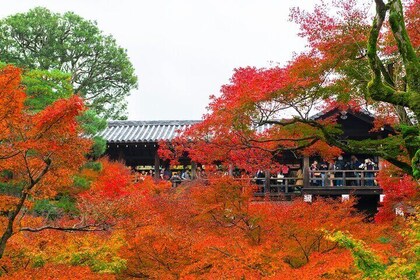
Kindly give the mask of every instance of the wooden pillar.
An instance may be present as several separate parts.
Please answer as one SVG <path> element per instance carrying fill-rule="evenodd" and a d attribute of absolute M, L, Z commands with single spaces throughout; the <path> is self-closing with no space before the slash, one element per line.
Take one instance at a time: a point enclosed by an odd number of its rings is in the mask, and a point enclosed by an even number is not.
<path fill-rule="evenodd" d="M 191 179 L 196 179 L 197 177 L 197 163 L 193 161 L 191 161 Z"/>
<path fill-rule="evenodd" d="M 266 193 L 270 192 L 270 170 L 265 170 L 265 176 L 264 191 Z"/>
<path fill-rule="evenodd" d="M 121 150 L 123 149 L 119 150 L 117 158 L 118 161 L 124 161 L 125 157 L 123 150 Z M 121 146 L 117 145 L 115 146 L 118 148 Z"/>
<path fill-rule="evenodd" d="M 229 164 L 228 175 L 231 177 L 233 177 L 233 165 L 231 164 Z"/>
<path fill-rule="evenodd" d="M 155 173 L 154 177 L 157 181 L 160 177 L 160 159 L 158 155 L 157 151 L 157 149 L 155 153 L 154 164 L 154 169 Z"/>
<path fill-rule="evenodd" d="M 309 157 L 305 156 L 303 160 L 303 178 L 304 188 L 307 187 L 309 187 L 310 183 L 310 179 L 309 168 L 310 164 L 309 163 Z"/>

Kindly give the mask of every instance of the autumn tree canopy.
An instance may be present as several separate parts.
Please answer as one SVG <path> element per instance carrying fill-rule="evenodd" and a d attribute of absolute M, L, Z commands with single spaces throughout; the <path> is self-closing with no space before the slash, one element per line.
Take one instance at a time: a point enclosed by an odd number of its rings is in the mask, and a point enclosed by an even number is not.
<path fill-rule="evenodd" d="M 10 272 L 6 276 L 24 275 L 24 272 L 49 274 L 60 269 L 65 276 L 67 266 L 70 279 L 76 271 L 95 272 L 97 277 L 115 276 L 120 278 L 175 279 L 251 278 L 262 279 L 322 279 L 326 277 L 333 279 L 359 278 L 370 271 L 359 271 L 353 263 L 350 251 L 339 247 L 340 240 L 329 240 L 334 232 L 344 232 L 364 241 L 364 249 L 369 251 L 378 267 L 397 266 L 399 261 L 405 261 L 406 275 L 416 273 L 412 266 L 416 260 L 409 251 L 406 255 L 401 249 L 411 245 L 413 240 L 404 240 L 395 230 L 395 225 L 366 223 L 363 214 L 355 212 L 352 206 L 354 201 L 317 200 L 312 203 L 297 201 L 286 203 L 255 202 L 251 200 L 253 186 L 229 177 L 215 178 L 206 183 L 196 182 L 173 189 L 168 181 L 154 182 L 152 178 L 133 184 L 130 180 L 130 172 L 121 164 L 102 160 L 103 168 L 99 173 L 87 175 L 96 178 L 90 188 L 76 196 L 80 213 L 86 221 L 106 223 L 114 226 L 107 231 L 85 233 L 75 232 L 66 234 L 61 231 L 43 231 L 27 234 L 16 234 L 9 252 L 14 268 L 9 264 Z"/>
<path fill-rule="evenodd" d="M 205 163 L 219 160 L 234 163 L 239 166 L 252 164 L 253 159 L 266 161 L 273 155 L 286 151 L 290 151 L 308 155 L 318 154 L 327 159 L 332 159 L 342 152 L 380 156 L 412 175 L 419 177 L 419 128 L 418 124 L 419 68 L 418 56 L 419 46 L 419 2 L 414 0 L 403 7 L 400 1 L 390 1 L 386 4 L 376 0 L 377 13 L 372 21 L 368 11 L 372 2 L 348 1 L 338 1 L 331 5 L 324 2 L 316 6 L 311 13 L 296 8 L 291 10 L 291 19 L 300 25 L 300 36 L 308 40 L 308 48 L 283 66 L 264 68 L 247 67 L 235 69 L 229 84 L 222 86 L 220 97 L 213 96 L 209 105 L 209 113 L 204 116 L 203 122 L 194 126 L 179 139 L 175 140 L 175 147 L 161 149 L 161 155 L 174 158 L 186 150 L 194 160 Z M 356 111 L 365 110 L 375 113 L 375 129 L 379 130 L 383 125 L 392 125 L 398 134 L 379 140 L 350 141 L 340 142 L 340 131 L 335 118 L 315 120 L 310 117 L 316 112 L 333 108 Z M 271 125 L 270 129 L 261 129 L 265 125 Z"/>
<path fill-rule="evenodd" d="M 254 185 L 246 180 L 237 180 L 229 176 L 217 176 L 185 183 L 174 189 L 168 181 L 156 181 L 148 176 L 134 183 L 131 171 L 122 164 L 103 158 L 96 162 L 85 162 L 93 142 L 85 136 L 94 133 L 95 125 L 91 126 L 92 116 L 86 115 L 82 97 L 74 94 L 68 80 L 71 76 L 60 71 L 21 69 L 11 65 L 0 66 L 0 276 L 9 279 L 49 278 L 54 279 L 220 279 L 418 279 L 420 254 L 418 202 L 419 198 L 418 183 L 411 175 L 417 176 L 418 130 L 418 63 L 419 34 L 418 21 L 419 1 L 414 0 L 401 7 L 401 1 L 392 0 L 387 3 L 375 0 L 377 11 L 372 25 L 365 6 L 351 0 L 338 2 L 332 15 L 330 6 L 322 3 L 309 13 L 294 8 L 290 17 L 301 25 L 301 35 L 308 39 L 308 51 L 298 55 L 283 66 L 260 69 L 249 67 L 236 69 L 230 83 L 222 87 L 221 97 L 213 97 L 204 120 L 173 141 L 174 145 L 160 151 L 162 156 L 170 158 L 188 152 L 193 160 L 204 163 L 220 161 L 248 169 L 276 167 L 271 158 L 281 152 L 289 151 L 306 155 L 319 154 L 329 160 L 344 151 L 360 152 L 381 156 L 409 174 L 394 176 L 399 170 L 386 166 L 376 178 L 386 193 L 385 203 L 373 223 L 353 208 L 354 200 L 315 199 L 311 204 L 299 200 L 284 202 L 253 201 Z M 391 124 L 398 134 L 381 140 L 339 142 L 340 130 L 334 118 L 315 120 L 309 117 L 314 111 L 338 107 L 343 110 L 372 110 L 378 115 L 374 129 Z M 416 211 L 408 219 L 394 216 L 393 205 L 402 201 Z M 264 125 L 272 125 L 268 130 L 260 129 Z M 44 11 L 36 8 L 32 13 Z"/>
<path fill-rule="evenodd" d="M 21 70 L 13 66 L 7 66 L 0 71 L 0 167 L 2 179 L 2 184 L 7 186 L 7 191 L 1 193 L 0 258 L 2 257 L 9 239 L 16 231 L 23 230 L 26 222 L 24 209 L 30 208 L 29 198 L 47 198 L 55 195 L 59 189 L 72 184 L 73 180 L 73 175 L 85 161 L 85 156 L 90 150 L 91 140 L 81 137 L 82 131 L 77 123 L 76 117 L 82 113 L 84 109 L 83 100 L 78 96 L 74 95 L 67 99 L 60 99 L 38 113 L 31 112 L 25 105 L 26 96 L 21 81 Z"/>
<path fill-rule="evenodd" d="M 0 20 L 0 45 L 1 61 L 13 64 L 26 69 L 51 70 L 69 73 L 74 93 L 80 94 L 84 99 L 88 107 L 101 116 L 117 119 L 126 116 L 126 98 L 131 90 L 137 86 L 137 78 L 134 73 L 134 69 L 124 49 L 119 46 L 111 35 L 105 35 L 100 31 L 95 22 L 89 21 L 71 12 L 63 14 L 53 13 L 45 8 L 37 7 L 25 13 L 19 13 Z"/>

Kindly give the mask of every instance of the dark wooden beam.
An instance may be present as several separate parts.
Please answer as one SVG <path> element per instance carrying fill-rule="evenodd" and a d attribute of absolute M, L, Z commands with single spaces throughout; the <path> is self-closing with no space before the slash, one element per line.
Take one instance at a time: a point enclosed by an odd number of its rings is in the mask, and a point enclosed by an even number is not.
<path fill-rule="evenodd" d="M 160 177 L 160 160 L 159 156 L 157 152 L 157 151 L 156 149 L 154 160 L 154 167 L 155 175 L 154 177 L 157 181 Z"/>

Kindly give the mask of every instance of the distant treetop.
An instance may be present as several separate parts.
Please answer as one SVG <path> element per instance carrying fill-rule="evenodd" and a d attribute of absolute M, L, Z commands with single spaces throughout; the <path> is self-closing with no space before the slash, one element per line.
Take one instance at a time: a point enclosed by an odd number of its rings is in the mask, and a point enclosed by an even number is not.
<path fill-rule="evenodd" d="M 137 87 L 137 80 L 132 63 L 130 62 L 125 49 L 119 46 L 111 35 L 105 35 L 97 26 L 96 22 L 86 20 L 72 12 L 67 12 L 63 14 L 53 13 L 46 8 L 38 7 L 23 13 L 19 13 L 0 20 L 0 48 L 1 60 L 27 69 L 58 70 L 71 74 L 71 80 L 75 93 L 79 93 L 83 97 L 90 108 L 103 117 L 117 119 L 125 117 L 127 104 L 126 98 L 129 94 L 130 90 Z"/>

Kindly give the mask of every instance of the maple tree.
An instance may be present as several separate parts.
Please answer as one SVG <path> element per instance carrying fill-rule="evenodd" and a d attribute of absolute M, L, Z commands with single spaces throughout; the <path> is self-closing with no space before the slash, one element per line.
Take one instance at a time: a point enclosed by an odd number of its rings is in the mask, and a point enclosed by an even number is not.
<path fill-rule="evenodd" d="M 174 190 L 169 188 L 156 192 L 150 180 L 140 183 L 137 190 L 133 189 L 124 199 L 127 220 L 120 223 L 127 245 L 121 249 L 121 256 L 127 260 L 126 269 L 121 272 L 125 277 L 182 279 L 235 278 L 267 278 L 280 276 L 290 280 L 303 275 L 307 277 L 314 276 L 313 266 L 318 266 L 315 278 L 325 273 L 333 277 L 345 272 L 351 274 L 352 261 L 349 253 L 337 247 L 336 243 L 328 241 L 323 229 L 334 230 L 338 229 L 350 231 L 371 244 L 376 242 L 375 236 L 383 230 L 364 223 L 362 215 L 354 213 L 351 200 L 345 203 L 319 200 L 311 204 L 297 201 L 290 204 L 275 204 L 268 202 L 251 202 L 253 186 L 229 177 L 212 178 L 205 186 L 200 181 Z M 340 256 L 341 262 L 331 262 L 332 258 Z M 331 260 L 327 265 L 323 266 L 326 260 Z"/>
<path fill-rule="evenodd" d="M 65 98 L 69 98 L 75 93 L 71 81 L 71 74 L 60 71 L 56 69 L 49 70 L 35 69 L 29 69 L 25 67 L 22 72 L 22 85 L 24 86 L 26 95 L 25 104 L 28 110 L 35 113 L 44 109 L 55 101 Z M 105 152 L 106 145 L 105 140 L 95 135 L 106 127 L 106 120 L 100 117 L 91 109 L 85 109 L 77 118 L 80 125 L 87 136 L 91 137 L 94 141 L 90 157 L 97 158 Z M 0 61 L 0 69 L 8 65 Z"/>
<path fill-rule="evenodd" d="M 383 241 L 366 247 L 359 240 L 366 240 L 368 236 L 357 236 L 358 231 L 348 230 L 343 233 L 336 228 L 325 231 L 328 226 L 319 226 L 319 235 L 351 250 L 359 274 L 347 266 L 332 278 L 373 277 L 415 279 L 419 252 L 410 248 L 418 248 L 418 223 L 414 221 L 409 230 L 405 221 L 395 217 L 394 208 L 400 204 L 405 210 L 418 204 L 418 182 L 412 177 L 419 178 L 419 121 L 418 117 L 419 83 L 419 1 L 408 1 L 404 7 L 400 1 L 379 1 L 375 1 L 376 13 L 373 22 L 369 17 L 368 6 L 356 1 L 335 1 L 333 12 L 330 5 L 323 2 L 315 7 L 313 12 L 304 12 L 297 8 L 292 10 L 290 17 L 302 27 L 300 35 L 308 40 L 308 51 L 295 57 L 283 67 L 263 68 L 248 67 L 236 69 L 229 83 L 221 88 L 221 97 L 212 96 L 208 114 L 204 116 L 203 121 L 185 132 L 171 143 L 160 143 L 160 156 L 174 160 L 187 153 L 192 160 L 205 164 L 222 163 L 231 164 L 252 171 L 257 168 L 274 169 L 278 155 L 288 150 L 305 155 L 317 154 L 329 160 L 343 152 L 356 154 L 360 153 L 380 156 L 398 168 L 385 166 L 378 176 L 378 183 L 385 188 L 385 199 L 369 238 Z M 375 112 L 374 131 L 390 124 L 396 133 L 384 139 L 341 142 L 335 117 L 319 120 L 309 118 L 314 108 L 327 111 L 332 109 Z M 322 255 L 310 250 L 317 247 L 310 242 L 302 246 L 296 239 L 292 252 L 287 251 L 277 256 L 294 266 L 307 262 L 289 275 L 317 278 L 321 276 L 306 274 L 305 268 L 318 267 L 311 260 L 312 253 L 320 260 L 331 257 L 334 253 Z M 294 225 L 300 218 L 289 216 L 273 227 L 286 224 Z M 266 216 L 271 217 L 279 216 L 281 212 L 292 213 L 295 205 Z M 316 239 L 316 232 L 307 232 L 298 227 L 300 235 Z M 309 224 L 323 219 L 304 217 L 301 222 Z M 332 217 L 327 217 L 324 223 L 341 224 Z M 359 234 L 369 227 L 361 223 Z M 345 253 L 338 258 L 351 262 Z M 380 230 L 382 226 L 388 229 L 389 236 Z M 293 232 L 287 241 L 290 245 L 294 239 Z M 229 251 L 223 251 L 231 256 L 238 257 Z M 283 240 L 278 239 L 276 244 L 282 244 Z M 406 240 L 407 231 L 411 240 Z M 245 270 L 234 276 L 239 277 Z M 336 265 L 331 262 L 330 269 Z M 298 251 L 302 256 L 296 257 Z"/>
<path fill-rule="evenodd" d="M 25 105 L 26 95 L 21 83 L 21 69 L 11 66 L 7 66 L 0 70 L 0 140 L 0 168 L 5 176 L 3 182 L 15 197 L 11 197 L 7 195 L 2 195 L 1 204 L 2 213 L 1 220 L 0 257 L 3 257 L 7 242 L 16 231 L 37 231 L 25 217 L 27 210 L 31 205 L 30 199 L 50 197 L 56 194 L 59 189 L 71 184 L 73 175 L 85 161 L 85 156 L 90 149 L 91 141 L 80 136 L 81 131 L 75 118 L 85 109 L 81 98 L 75 95 L 67 99 L 60 99 L 38 113 L 31 113 Z"/>
<path fill-rule="evenodd" d="M 173 143 L 162 143 L 161 155 L 174 160 L 186 151 L 194 161 L 205 163 L 220 161 L 234 164 L 244 168 L 260 161 L 260 166 L 268 165 L 268 159 L 287 151 L 309 155 L 318 154 L 329 161 L 344 151 L 355 154 L 367 154 L 383 158 L 402 169 L 408 174 L 419 177 L 418 160 L 419 141 L 418 112 L 419 81 L 418 42 L 418 1 L 409 1 L 404 16 L 401 1 L 391 1 L 387 4 L 376 0 L 378 12 L 374 21 L 370 22 L 367 4 L 352 0 L 333 2 L 334 13 L 330 4 L 323 2 L 315 7 L 313 12 L 306 12 L 296 8 L 291 10 L 291 19 L 298 23 L 301 29 L 300 35 L 308 40 L 308 50 L 296 56 L 284 66 L 265 68 L 248 67 L 235 69 L 229 84 L 222 86 L 220 97 L 212 96 L 208 107 L 209 113 L 205 115 L 202 122 L 192 127 Z M 335 117 L 315 120 L 310 117 L 314 110 L 329 110 L 333 108 L 356 111 L 369 110 L 376 113 L 375 129 L 391 124 L 397 134 L 380 139 L 340 141 L 340 130 Z M 385 15 L 389 11 L 389 25 L 382 26 Z"/>
<path fill-rule="evenodd" d="M 0 260 L 1 276 L 10 279 L 34 277 L 103 279 L 128 278 L 171 279 L 211 279 L 215 278 L 240 279 L 342 279 L 415 277 L 418 270 L 418 210 L 407 221 L 400 217 L 391 216 L 395 204 L 418 205 L 418 183 L 409 174 L 416 176 L 416 155 L 418 148 L 418 121 L 416 100 L 418 93 L 414 78 L 406 76 L 409 69 L 415 75 L 416 60 L 398 47 L 408 42 L 404 34 L 397 47 L 394 41 L 401 30 L 407 30 L 414 50 L 418 52 L 418 1 L 409 1 L 405 7 L 406 27 L 402 26 L 401 2 L 395 0 L 385 4 L 377 0 L 378 10 L 375 24 L 371 24 L 364 7 L 351 0 L 337 3 L 337 15 L 330 15 L 330 6 L 321 3 L 311 14 L 294 8 L 291 18 L 301 25 L 301 35 L 308 39 L 309 50 L 281 67 L 262 69 L 250 67 L 236 69 L 230 84 L 222 86 L 222 96 L 213 98 L 203 122 L 199 123 L 169 144 L 161 142 L 160 156 L 174 159 L 186 153 L 196 162 L 230 164 L 248 170 L 282 168 L 272 160 L 286 150 L 308 156 L 318 154 L 331 160 L 344 151 L 360 151 L 381 156 L 400 169 L 386 165 L 377 178 L 387 195 L 375 222 L 367 222 L 364 215 L 355 211 L 353 198 L 345 202 L 318 199 L 309 204 L 301 201 L 284 202 L 252 201 L 252 195 L 256 187 L 245 180 L 236 180 L 230 177 L 208 174 L 206 179 L 185 183 L 175 189 L 166 181 L 157 182 L 148 177 L 137 183 L 132 182 L 132 172 L 123 164 L 105 159 L 86 163 L 85 155 L 89 152 L 91 141 L 80 136 L 90 128 L 77 122 L 84 110 L 83 101 L 79 96 L 67 95 L 66 84 L 53 85 L 66 77 L 61 74 L 50 76 L 52 88 L 40 80 L 41 72 L 25 72 L 13 66 L 3 66 L 0 75 L 0 179 Z M 310 118 L 313 108 L 318 106 L 327 110 L 334 108 L 359 110 L 369 108 L 378 113 L 375 128 L 392 124 L 398 133 L 388 139 L 341 143 L 335 117 L 317 121 Z M 55 215 L 49 210 L 66 200 L 52 201 L 58 193 L 71 201 L 71 210 Z M 378 24 L 384 17 L 382 8 L 401 18 L 382 26 Z M 45 86 L 41 94 L 34 89 L 41 84 Z M 272 125 L 267 129 L 260 129 L 265 125 Z M 292 110 L 296 116 L 288 117 Z"/>
<path fill-rule="evenodd" d="M 419 202 L 420 199 L 418 189 L 418 183 L 411 177 L 397 169 L 392 167 L 388 163 L 384 163 L 384 168 L 378 173 L 377 178 L 378 184 L 382 185 L 385 195 L 384 200 L 378 212 L 375 216 L 375 222 L 387 222 L 392 221 L 397 218 L 395 211 L 396 208 L 400 208 L 400 210 L 406 213 L 410 213 Z"/>
<path fill-rule="evenodd" d="M 402 235 L 404 239 L 400 240 L 399 247 L 403 248 L 400 253 L 384 262 L 380 257 L 377 252 L 373 252 L 365 242 L 354 238 L 349 233 L 343 234 L 340 230 L 334 233 L 330 233 L 327 238 L 332 241 L 336 241 L 342 246 L 349 249 L 351 251 L 357 267 L 363 274 L 363 276 L 369 279 L 418 279 L 420 275 L 420 254 L 419 250 L 420 246 L 419 229 L 419 209 L 416 209 L 416 213 L 412 216 L 402 225 L 404 230 Z"/>
<path fill-rule="evenodd" d="M 72 265 L 66 277 L 70 278 L 83 273 L 94 279 L 104 277 L 167 279 L 249 278 L 281 279 L 316 279 L 328 276 L 333 279 L 359 277 L 364 274 L 355 269 L 350 252 L 337 246 L 341 242 L 329 240 L 329 233 L 339 231 L 351 233 L 354 238 L 362 239 L 382 261 L 400 256 L 401 240 L 389 224 L 366 223 L 364 216 L 353 209 L 353 199 L 345 202 L 329 200 L 317 200 L 312 203 L 297 201 L 289 203 L 254 202 L 251 197 L 255 187 L 248 182 L 228 177 L 211 177 L 205 181 L 197 181 L 174 188 L 166 181 L 155 182 L 150 176 L 138 183 L 131 181 L 131 173 L 124 165 L 103 159 L 101 163 L 102 168 L 97 170 L 83 169 L 80 174 L 90 181 L 90 187 L 75 195 L 80 217 L 88 223 L 108 225 L 107 231 L 66 233 L 62 231 L 42 231 L 33 233 L 21 232 L 12 239 L 7 258 L 3 260 L 2 267 L 8 271 L 7 277 L 37 273 L 49 275 Z M 63 225 L 70 224 L 81 218 L 62 217 L 59 222 Z"/>
<path fill-rule="evenodd" d="M 94 279 L 108 276 L 113 279 L 110 274 L 115 274 L 125 268 L 125 259 L 118 257 L 118 252 L 125 242 L 123 237 L 118 230 L 110 230 L 119 223 L 129 214 L 125 210 L 127 206 L 127 195 L 136 190 L 131 183 L 131 174 L 125 165 L 118 163 L 111 163 L 105 158 L 99 162 L 88 162 L 73 172 L 79 178 L 84 178 L 88 184 L 83 186 L 75 185 L 74 176 L 69 177 L 68 185 L 55 186 L 55 192 L 68 192 L 74 202 L 75 211 L 71 213 L 62 213 L 56 216 L 40 215 L 34 212 L 33 207 L 26 209 L 27 213 L 14 229 L 14 235 L 8 242 L 8 249 L 0 262 L 1 272 L 10 277 L 16 277 L 30 273 L 51 275 L 58 270 L 71 266 L 79 267 L 70 270 L 68 274 L 63 274 L 63 278 L 74 278 L 81 273 L 86 272 L 88 276 Z M 42 197 L 44 202 L 47 197 L 50 205 L 54 205 L 55 195 Z M 131 215 L 136 214 L 131 207 Z M 37 197 L 31 196 L 31 200 Z"/>

